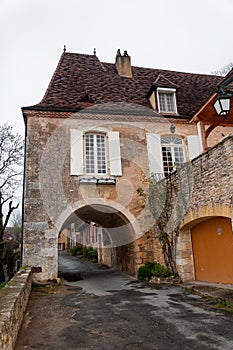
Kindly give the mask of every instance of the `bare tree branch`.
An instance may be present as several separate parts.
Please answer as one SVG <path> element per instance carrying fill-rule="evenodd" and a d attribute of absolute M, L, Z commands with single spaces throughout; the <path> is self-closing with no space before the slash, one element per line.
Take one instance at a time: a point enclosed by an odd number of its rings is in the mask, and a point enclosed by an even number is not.
<path fill-rule="evenodd" d="M 16 206 L 12 203 L 17 193 L 18 188 L 22 183 L 23 152 L 23 142 L 22 138 L 18 133 L 14 134 L 12 126 L 5 124 L 0 127 L 0 243 L 2 240 L 4 231 L 8 224 L 13 211 L 17 209 L 19 205 L 19 202 Z"/>
<path fill-rule="evenodd" d="M 233 62 L 229 62 L 229 63 L 223 66 L 219 69 L 215 71 L 214 71 L 210 73 L 216 75 L 220 76 L 224 76 L 228 74 L 227 73 L 231 70 L 233 66 Z"/>
<path fill-rule="evenodd" d="M 9 195 L 11 196 L 5 198 L 4 200 L 2 196 L 1 206 L 2 205 L 6 203 L 13 198 L 13 195 Z"/>
<path fill-rule="evenodd" d="M 10 175 L 8 175 L 8 177 L 4 179 L 3 180 L 3 181 L 0 186 L 0 190 L 1 189 L 5 186 L 6 186 L 8 182 L 12 179 L 14 179 L 14 182 L 18 181 L 16 180 L 18 176 L 22 175 L 22 170 L 21 172 L 17 172 L 13 173 Z"/>
<path fill-rule="evenodd" d="M 8 211 L 6 216 L 5 221 L 3 225 L 3 229 L 2 227 L 3 233 L 6 228 L 9 221 L 11 215 L 14 210 L 18 208 L 19 204 L 19 203 L 15 206 L 13 206 L 13 202 L 11 200 L 9 203 Z"/>

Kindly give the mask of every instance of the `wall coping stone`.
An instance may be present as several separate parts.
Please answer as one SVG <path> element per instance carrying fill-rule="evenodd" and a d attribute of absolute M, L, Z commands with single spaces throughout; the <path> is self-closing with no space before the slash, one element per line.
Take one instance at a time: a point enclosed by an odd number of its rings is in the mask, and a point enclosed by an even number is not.
<path fill-rule="evenodd" d="M 16 274 L 6 285 L 0 292 L 0 346 L 1 350 L 13 350 L 23 318 L 28 301 L 31 292 L 32 284 L 32 268 L 21 268 Z"/>

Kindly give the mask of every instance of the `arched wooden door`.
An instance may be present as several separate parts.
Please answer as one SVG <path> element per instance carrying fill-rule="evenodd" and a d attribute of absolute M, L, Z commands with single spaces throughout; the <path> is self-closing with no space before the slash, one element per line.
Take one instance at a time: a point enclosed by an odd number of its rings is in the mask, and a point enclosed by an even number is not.
<path fill-rule="evenodd" d="M 231 221 L 230 218 L 216 217 L 207 220 L 198 224 L 191 230 L 192 234 L 193 253 L 194 257 L 195 276 L 196 280 L 214 282 L 233 284 L 233 237 Z"/>

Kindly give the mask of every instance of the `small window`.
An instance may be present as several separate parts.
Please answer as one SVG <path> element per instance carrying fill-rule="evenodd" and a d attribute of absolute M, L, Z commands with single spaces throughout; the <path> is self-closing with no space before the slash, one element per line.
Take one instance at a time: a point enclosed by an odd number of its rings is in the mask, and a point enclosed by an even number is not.
<path fill-rule="evenodd" d="M 175 92 L 176 90 L 175 89 L 171 89 L 159 88 L 157 91 L 158 110 L 159 112 L 170 113 L 177 113 L 176 100 Z"/>
<path fill-rule="evenodd" d="M 106 174 L 107 172 L 106 161 L 106 136 L 103 134 L 86 134 L 85 137 L 85 173 L 88 174 Z"/>
<path fill-rule="evenodd" d="M 184 150 L 183 143 L 182 139 L 175 137 L 163 137 L 161 138 L 162 150 L 163 165 L 164 171 L 164 175 L 165 177 L 169 175 L 172 172 L 180 168 L 185 161 L 184 156 Z"/>

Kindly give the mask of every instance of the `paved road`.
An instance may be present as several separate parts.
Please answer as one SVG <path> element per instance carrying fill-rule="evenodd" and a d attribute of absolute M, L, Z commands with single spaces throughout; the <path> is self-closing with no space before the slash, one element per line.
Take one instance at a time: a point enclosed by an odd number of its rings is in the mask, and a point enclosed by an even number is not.
<path fill-rule="evenodd" d="M 215 309 L 212 302 L 187 292 L 183 288 L 175 286 L 152 286 L 144 285 L 129 277 L 115 272 L 108 268 L 83 262 L 62 252 L 59 257 L 60 265 L 60 273 L 70 281 L 63 280 L 65 285 L 59 287 L 49 288 L 50 292 L 41 291 L 42 286 L 33 290 L 27 314 L 17 343 L 16 350 L 44 349 L 53 350 L 67 349 L 86 350 L 92 349 L 99 350 L 145 350 L 169 350 L 183 350 L 194 349 L 198 350 L 213 349 L 229 350 L 233 349 L 232 314 Z"/>

